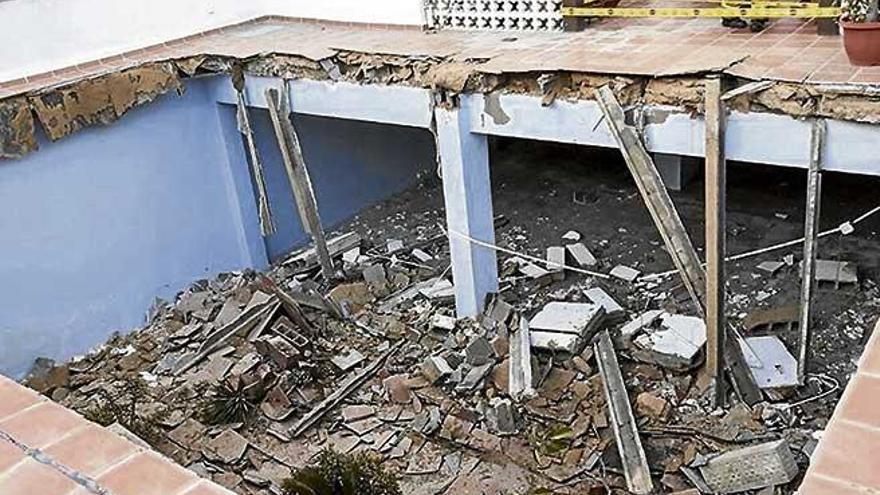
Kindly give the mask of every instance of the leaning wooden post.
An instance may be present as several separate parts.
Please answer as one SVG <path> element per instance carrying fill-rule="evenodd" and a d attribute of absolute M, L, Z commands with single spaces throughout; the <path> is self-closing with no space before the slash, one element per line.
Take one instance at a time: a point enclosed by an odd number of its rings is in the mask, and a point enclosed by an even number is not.
<path fill-rule="evenodd" d="M 324 233 L 321 223 L 313 188 L 305 163 L 299 139 L 290 118 L 290 110 L 286 93 L 279 96 L 278 89 L 268 88 L 265 92 L 265 97 L 281 153 L 303 226 L 313 239 L 324 279 L 328 281 L 333 279 L 334 275 L 333 263 L 328 250 Z"/>
<path fill-rule="evenodd" d="M 816 250 L 819 228 L 822 174 L 821 169 L 822 151 L 825 132 L 825 120 L 815 119 L 812 127 L 810 159 L 808 173 L 805 225 L 804 255 L 803 255 L 799 321 L 800 329 L 798 356 L 798 382 L 803 385 L 805 378 L 808 352 L 810 325 L 811 300 L 815 285 L 815 267 L 817 254 Z"/>
<path fill-rule="evenodd" d="M 710 385 L 713 391 L 713 400 L 716 407 L 723 405 L 726 393 L 723 380 L 726 320 L 725 315 L 725 274 L 724 261 L 726 249 L 726 191 L 725 130 L 726 108 L 721 98 L 721 77 L 714 77 L 706 80 L 704 91 L 705 125 L 705 216 L 706 272 L 706 311 L 707 349 L 705 375 L 706 383 Z"/>
<path fill-rule="evenodd" d="M 623 109 L 609 86 L 603 86 L 596 91 L 597 102 L 605 118 L 605 122 L 615 139 L 645 203 L 674 263 L 692 299 L 698 313 L 703 316 L 705 312 L 705 273 L 691 241 L 658 171 L 640 138 L 633 127 L 627 124 Z"/>

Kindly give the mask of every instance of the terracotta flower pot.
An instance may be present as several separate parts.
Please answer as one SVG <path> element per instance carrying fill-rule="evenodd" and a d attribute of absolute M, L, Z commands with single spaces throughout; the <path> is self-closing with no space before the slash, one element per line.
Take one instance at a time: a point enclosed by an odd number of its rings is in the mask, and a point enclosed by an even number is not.
<path fill-rule="evenodd" d="M 867 66 L 880 65 L 880 22 L 852 23 L 854 22 L 840 22 L 843 29 L 843 38 L 845 50 L 850 61 L 853 65 L 862 66 Z"/>

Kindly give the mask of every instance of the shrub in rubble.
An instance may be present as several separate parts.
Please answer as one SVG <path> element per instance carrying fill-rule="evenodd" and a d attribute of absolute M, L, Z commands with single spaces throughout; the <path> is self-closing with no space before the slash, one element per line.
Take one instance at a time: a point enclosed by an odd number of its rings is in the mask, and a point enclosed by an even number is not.
<path fill-rule="evenodd" d="M 396 476 L 381 465 L 380 460 L 365 453 L 351 455 L 343 454 L 330 450 L 324 450 L 318 456 L 312 465 L 296 470 L 290 478 L 283 481 L 282 488 L 285 495 L 402 495 Z"/>

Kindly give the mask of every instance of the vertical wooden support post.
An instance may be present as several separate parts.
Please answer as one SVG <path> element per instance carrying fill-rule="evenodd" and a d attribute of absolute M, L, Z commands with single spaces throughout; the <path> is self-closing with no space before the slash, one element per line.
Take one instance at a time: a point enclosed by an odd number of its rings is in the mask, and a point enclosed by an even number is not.
<path fill-rule="evenodd" d="M 323 229 L 318 212 L 317 204 L 302 152 L 301 145 L 290 117 L 290 111 L 285 85 L 285 93 L 279 96 L 278 90 L 273 88 L 266 89 L 265 94 L 267 105 L 281 153 L 303 226 L 313 239 L 324 279 L 328 281 L 333 279 L 334 271 L 332 260 L 329 254 Z"/>
<path fill-rule="evenodd" d="M 723 380 L 726 320 L 725 315 L 725 275 L 724 262 L 726 247 L 726 168 L 724 143 L 726 110 L 721 98 L 721 77 L 712 77 L 705 81 L 704 99 L 705 117 L 705 216 L 706 272 L 706 325 L 707 335 L 706 378 L 713 391 L 713 399 L 716 407 L 723 405 L 726 394 Z"/>
<path fill-rule="evenodd" d="M 805 233 L 800 302 L 800 316 L 799 321 L 800 329 L 798 353 L 798 377 L 799 383 L 803 384 L 805 378 L 808 353 L 810 327 L 811 301 L 815 285 L 815 267 L 817 255 L 817 242 L 819 227 L 821 197 L 822 165 L 822 151 L 825 133 L 825 121 L 817 118 L 813 123 L 811 141 L 811 147 L 806 196 Z"/>
<path fill-rule="evenodd" d="M 643 199 L 664 242 L 675 266 L 678 270 L 700 316 L 705 315 L 705 273 L 691 241 L 658 171 L 635 129 L 626 123 L 624 111 L 609 85 L 603 86 L 596 91 L 597 102 L 605 118 L 605 122 L 618 145 Z"/>

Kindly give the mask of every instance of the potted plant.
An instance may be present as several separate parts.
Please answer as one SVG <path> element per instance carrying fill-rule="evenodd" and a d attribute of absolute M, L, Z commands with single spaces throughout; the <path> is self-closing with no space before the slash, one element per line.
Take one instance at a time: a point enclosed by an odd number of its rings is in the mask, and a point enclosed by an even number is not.
<path fill-rule="evenodd" d="M 845 50 L 849 59 L 852 64 L 861 66 L 880 65 L 880 22 L 878 22 L 878 0 L 843 0 L 841 7 L 841 24 L 843 32 Z"/>

